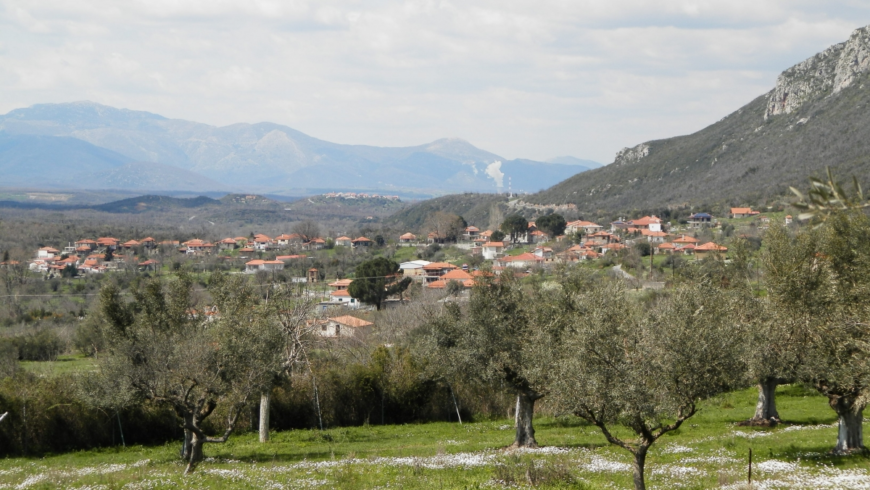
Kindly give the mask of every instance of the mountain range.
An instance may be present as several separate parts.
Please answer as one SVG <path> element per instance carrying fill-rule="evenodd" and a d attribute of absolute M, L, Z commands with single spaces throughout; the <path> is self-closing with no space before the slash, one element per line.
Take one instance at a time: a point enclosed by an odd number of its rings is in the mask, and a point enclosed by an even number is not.
<path fill-rule="evenodd" d="M 693 134 L 646 142 L 619 151 L 612 164 L 570 178 L 542 192 L 523 198 L 527 202 L 541 205 L 574 203 L 581 214 L 590 215 L 686 205 L 702 210 L 714 204 L 733 205 L 760 205 L 787 195 L 788 185 L 807 189 L 809 176 L 821 176 L 829 165 L 844 183 L 855 176 L 865 188 L 870 182 L 870 30 L 869 26 L 854 31 L 846 42 L 837 44 L 782 72 L 774 88 L 721 120 Z"/>
<path fill-rule="evenodd" d="M 90 102 L 42 104 L 12 111 L 0 117 L 0 169 L 4 174 L 3 185 L 57 188 L 110 189 L 268 192 L 301 195 L 316 189 L 371 191 L 395 194 L 437 195 L 452 192 L 494 192 L 512 181 L 515 190 L 538 191 L 598 164 L 570 157 L 558 157 L 552 163 L 520 159 L 509 160 L 478 148 L 461 139 L 441 139 L 425 145 L 395 148 L 336 144 L 315 138 L 288 127 L 272 123 L 238 124 L 222 127 L 163 117 L 148 112 L 119 109 Z"/>

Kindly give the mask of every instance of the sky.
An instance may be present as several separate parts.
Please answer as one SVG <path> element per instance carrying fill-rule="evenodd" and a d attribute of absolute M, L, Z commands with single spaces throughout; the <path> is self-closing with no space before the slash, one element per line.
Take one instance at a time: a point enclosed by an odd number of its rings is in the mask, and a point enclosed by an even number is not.
<path fill-rule="evenodd" d="M 854 29 L 870 24 L 870 2 L 850 0 L 738 0 L 716 1 L 662 0 L 415 0 L 411 1 L 255 0 L 0 0 L 0 113 L 35 104 L 85 100 L 220 126 L 267 121 L 286 125 L 315 137 L 337 143 L 411 147 L 445 137 L 457 137 L 506 158 L 545 159 L 565 154 L 609 164 L 619 149 L 650 140 L 694 132 L 716 121 L 773 88 L 779 72 L 848 37 Z"/>

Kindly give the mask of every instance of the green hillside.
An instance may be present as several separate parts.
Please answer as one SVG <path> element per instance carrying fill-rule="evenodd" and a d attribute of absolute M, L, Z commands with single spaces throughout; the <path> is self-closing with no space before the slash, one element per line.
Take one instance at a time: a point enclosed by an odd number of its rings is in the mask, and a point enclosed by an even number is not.
<path fill-rule="evenodd" d="M 494 209 L 504 210 L 508 199 L 506 195 L 498 194 L 465 193 L 444 196 L 420 202 L 394 214 L 387 220 L 387 224 L 409 230 L 422 231 L 423 226 L 430 215 L 439 211 L 460 215 L 470 224 L 480 227 L 487 227 L 490 221 L 491 214 Z"/>

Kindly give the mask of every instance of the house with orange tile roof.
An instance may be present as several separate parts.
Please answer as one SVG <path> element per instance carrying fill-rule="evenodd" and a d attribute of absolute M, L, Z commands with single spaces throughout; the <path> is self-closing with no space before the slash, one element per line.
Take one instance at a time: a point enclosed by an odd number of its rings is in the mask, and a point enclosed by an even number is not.
<path fill-rule="evenodd" d="M 338 306 L 342 306 L 354 309 L 360 308 L 361 304 L 358 300 L 352 297 L 346 288 L 342 289 L 337 289 L 330 292 L 329 297 L 330 299 L 329 304 Z"/>
<path fill-rule="evenodd" d="M 508 256 L 500 258 L 497 262 L 504 267 L 508 267 L 525 269 L 543 263 L 545 259 L 539 257 L 532 253 L 527 252 L 514 256 Z"/>
<path fill-rule="evenodd" d="M 353 279 L 340 279 L 328 284 L 328 286 L 332 287 L 335 291 L 342 290 L 346 290 L 353 281 Z"/>
<path fill-rule="evenodd" d="M 272 239 L 266 235 L 260 234 L 255 234 L 253 242 L 253 248 L 259 251 L 267 251 L 272 247 L 274 243 Z"/>
<path fill-rule="evenodd" d="M 417 240 L 417 236 L 409 232 L 404 234 L 399 237 L 399 243 L 407 244 L 416 242 Z"/>
<path fill-rule="evenodd" d="M 532 252 L 536 257 L 547 260 L 551 260 L 553 256 L 553 249 L 549 247 L 543 247 L 539 246 Z"/>
<path fill-rule="evenodd" d="M 505 246 L 504 242 L 488 242 L 481 245 L 481 253 L 484 259 L 489 260 L 493 260 L 499 257 L 504 254 Z"/>
<path fill-rule="evenodd" d="M 709 242 L 702 245 L 694 246 L 694 253 L 697 259 L 700 260 L 710 255 L 721 255 L 728 251 L 727 247 L 722 246 L 717 244 L 713 242 Z"/>
<path fill-rule="evenodd" d="M 661 252 L 672 253 L 674 252 L 676 247 L 675 247 L 673 243 L 667 242 L 658 245 L 657 247 L 660 251 Z"/>
<path fill-rule="evenodd" d="M 742 208 L 738 207 L 739 208 L 731 208 L 730 213 L 732 218 L 741 218 L 754 216 L 760 214 L 758 211 L 754 211 L 749 207 Z"/>
<path fill-rule="evenodd" d="M 318 237 L 311 240 L 303 245 L 303 246 L 309 250 L 319 250 L 325 247 L 326 243 L 324 239 Z"/>
<path fill-rule="evenodd" d="M 628 221 L 627 223 L 628 227 L 645 228 L 651 231 L 662 231 L 662 220 L 656 216 L 652 215 L 653 216 L 647 216 L 637 219 Z"/>
<path fill-rule="evenodd" d="M 369 247 L 373 245 L 373 241 L 363 236 L 361 236 L 351 241 L 354 248 L 363 247 Z"/>
<path fill-rule="evenodd" d="M 474 226 L 468 226 L 464 231 L 463 238 L 470 241 L 479 236 L 480 232 L 480 229 Z"/>
<path fill-rule="evenodd" d="M 337 246 L 341 246 L 352 247 L 353 245 L 353 241 L 350 237 L 344 236 L 342 236 L 335 239 L 335 245 Z"/>
<path fill-rule="evenodd" d="M 37 258 L 42 259 L 48 259 L 53 258 L 60 253 L 57 249 L 50 247 L 41 247 L 37 252 Z"/>
<path fill-rule="evenodd" d="M 662 231 L 652 231 L 648 229 L 641 229 L 641 234 L 646 238 L 648 242 L 653 243 L 663 243 L 668 234 Z"/>
<path fill-rule="evenodd" d="M 291 234 L 282 234 L 276 237 L 273 242 L 279 246 L 287 246 L 301 243 L 302 239 L 299 234 L 293 233 Z"/>
<path fill-rule="evenodd" d="M 603 226 L 597 224 L 592 222 L 581 220 L 578 220 L 567 223 L 566 228 L 566 233 L 572 233 L 581 232 L 585 234 L 595 233 L 595 232 L 603 230 Z"/>
<path fill-rule="evenodd" d="M 283 270 L 284 266 L 284 262 L 279 260 L 264 260 L 257 259 L 246 262 L 246 266 L 245 273 L 255 273 L 259 271 L 276 271 Z"/>
<path fill-rule="evenodd" d="M 458 268 L 457 266 L 444 262 L 433 262 L 423 266 L 423 268 L 427 281 L 430 282 L 438 279 L 442 276 L 450 271 Z"/>
<path fill-rule="evenodd" d="M 535 230 L 530 232 L 528 235 L 532 243 L 540 243 L 545 242 L 549 240 L 549 235 L 543 231 L 535 229 Z"/>
<path fill-rule="evenodd" d="M 372 322 L 348 315 L 331 317 L 322 323 L 318 332 L 322 337 L 343 338 L 352 337 L 359 334 L 362 331 L 375 326 Z"/>

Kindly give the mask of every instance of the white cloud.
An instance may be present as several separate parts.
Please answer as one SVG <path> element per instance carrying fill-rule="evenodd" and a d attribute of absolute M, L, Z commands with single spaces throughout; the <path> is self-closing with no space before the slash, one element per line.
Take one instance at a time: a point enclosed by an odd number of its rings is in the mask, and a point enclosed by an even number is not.
<path fill-rule="evenodd" d="M 852 29 L 870 23 L 870 6 L 853 1 L 771 0 L 690 1 L 510 0 L 312 0 L 308 1 L 232 0 L 42 1 L 0 0 L 0 89 L 0 112 L 37 103 L 84 99 L 218 125 L 266 120 L 288 125 L 319 138 L 345 143 L 412 146 L 446 136 L 460 137 L 507 158 L 545 158 L 564 153 L 609 162 L 617 149 L 651 139 L 692 132 L 713 122 L 771 88 L 779 71 L 847 37 Z"/>

